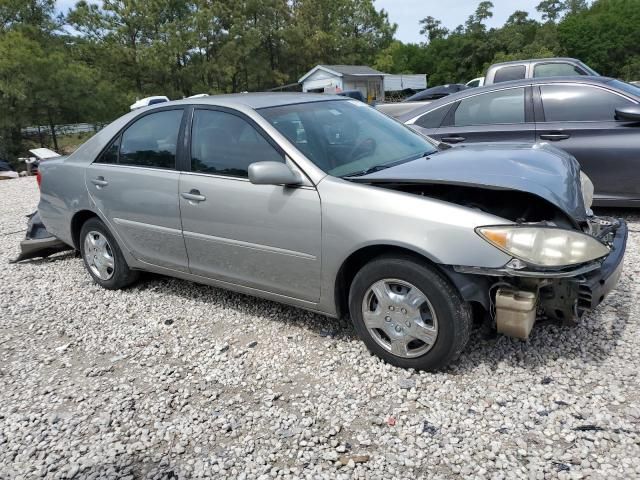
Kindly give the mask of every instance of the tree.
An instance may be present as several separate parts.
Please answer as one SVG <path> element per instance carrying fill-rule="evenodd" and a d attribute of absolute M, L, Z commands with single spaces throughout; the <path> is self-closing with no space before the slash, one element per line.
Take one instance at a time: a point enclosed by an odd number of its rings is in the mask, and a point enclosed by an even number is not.
<path fill-rule="evenodd" d="M 21 30 L 28 29 L 33 33 L 38 31 L 49 32 L 55 29 L 58 23 L 53 19 L 53 14 L 55 7 L 55 0 L 2 0 L 0 3 L 0 33 L 12 30 Z"/>
<path fill-rule="evenodd" d="M 442 26 L 441 20 L 438 20 L 431 16 L 427 16 L 419 21 L 420 26 L 421 24 L 420 34 L 425 35 L 427 39 L 426 44 L 436 39 L 445 38 L 448 33 L 448 29 Z"/>
<path fill-rule="evenodd" d="M 520 10 L 516 10 L 514 13 L 509 16 L 504 26 L 519 25 L 523 25 L 532 22 L 529 18 L 528 12 Z"/>
<path fill-rule="evenodd" d="M 483 22 L 489 18 L 493 17 L 493 13 L 491 10 L 495 7 L 491 1 L 483 1 L 479 3 L 474 14 L 469 17 L 466 23 L 467 30 L 471 30 L 484 29 L 484 25 Z"/>
<path fill-rule="evenodd" d="M 542 19 L 551 22 L 556 22 L 560 17 L 562 13 L 566 8 L 565 2 L 561 0 L 543 0 L 537 5 L 536 10 L 542 13 Z"/>
<path fill-rule="evenodd" d="M 589 9 L 588 4 L 586 0 L 566 0 L 564 3 L 564 9 L 567 15 L 571 15 L 583 12 Z"/>
<path fill-rule="evenodd" d="M 581 59 L 601 74 L 635 80 L 638 73 L 633 66 L 634 60 L 640 57 L 640 44 L 637 39 L 638 25 L 640 25 L 640 11 L 637 7 L 637 2 L 624 0 L 598 0 L 587 10 L 568 16 L 557 27 L 559 42 L 562 46 L 564 54 L 574 56 Z"/>

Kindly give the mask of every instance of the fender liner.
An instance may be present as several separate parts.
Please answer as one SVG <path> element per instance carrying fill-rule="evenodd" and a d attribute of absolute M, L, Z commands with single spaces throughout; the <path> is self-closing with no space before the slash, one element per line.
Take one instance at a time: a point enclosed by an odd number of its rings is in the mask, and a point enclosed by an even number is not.
<path fill-rule="evenodd" d="M 475 302 L 483 306 L 485 310 L 489 311 L 490 305 L 490 293 L 491 281 L 486 277 L 478 275 L 457 273 L 451 266 L 438 264 L 438 267 L 456 287 L 465 301 L 470 302 Z"/>

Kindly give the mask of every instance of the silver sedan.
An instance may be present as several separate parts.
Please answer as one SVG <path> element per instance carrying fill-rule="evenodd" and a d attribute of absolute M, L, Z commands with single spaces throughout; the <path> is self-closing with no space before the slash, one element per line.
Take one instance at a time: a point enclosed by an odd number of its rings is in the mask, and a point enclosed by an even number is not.
<path fill-rule="evenodd" d="M 482 145 L 448 148 L 417 133 L 360 102 L 341 97 L 307 94 L 238 94 L 189 99 L 136 110 L 111 123 L 70 156 L 42 163 L 39 213 L 49 234 L 80 252 L 90 276 L 104 288 L 117 289 L 131 285 L 143 270 L 226 288 L 271 299 L 331 316 L 350 316 L 359 335 L 373 353 L 396 366 L 433 370 L 448 365 L 464 350 L 474 318 L 510 335 L 526 339 L 540 314 L 574 324 L 585 311 L 596 306 L 617 283 L 625 247 L 627 226 L 617 219 L 594 217 L 589 207 L 592 188 L 573 158 L 546 145 Z"/>

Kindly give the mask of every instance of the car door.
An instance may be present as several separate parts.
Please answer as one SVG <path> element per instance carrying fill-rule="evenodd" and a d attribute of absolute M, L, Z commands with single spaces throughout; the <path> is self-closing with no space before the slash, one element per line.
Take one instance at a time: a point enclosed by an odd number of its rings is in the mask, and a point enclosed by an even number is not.
<path fill-rule="evenodd" d="M 615 119 L 615 108 L 631 105 L 635 102 L 618 92 L 594 85 L 563 83 L 541 84 L 535 88 L 537 119 L 536 133 L 538 140 L 549 142 L 575 156 L 584 171 L 592 180 L 598 200 L 613 199 L 640 199 L 640 182 L 636 173 L 640 164 L 640 129 L 636 123 Z"/>
<path fill-rule="evenodd" d="M 184 240 L 182 236 L 178 197 L 179 173 L 176 168 L 177 146 L 183 119 L 183 108 L 172 108 L 154 110 L 137 118 L 118 134 L 96 160 L 86 169 L 85 178 L 87 189 L 97 208 L 122 240 L 129 251 L 139 260 L 164 267 L 188 272 L 188 265 Z"/>
<path fill-rule="evenodd" d="M 453 144 L 475 142 L 526 142 L 533 143 L 535 138 L 535 126 L 531 103 L 530 88 L 526 86 L 520 86 L 491 91 L 468 96 L 452 104 L 439 127 L 435 129 L 424 128 L 423 132 L 440 141 Z M 425 124 L 418 118 L 413 124 L 418 125 Z"/>
<path fill-rule="evenodd" d="M 189 258 L 189 268 L 192 273 L 236 284 L 312 302 L 318 301 L 320 296 L 321 236 L 320 198 L 313 186 L 290 187 L 274 185 L 253 185 L 248 179 L 248 165 L 260 161 L 286 162 L 283 152 L 251 119 L 233 110 L 221 108 L 196 108 L 192 117 L 190 151 L 190 171 L 182 173 L 180 180 L 180 205 L 185 242 Z"/>

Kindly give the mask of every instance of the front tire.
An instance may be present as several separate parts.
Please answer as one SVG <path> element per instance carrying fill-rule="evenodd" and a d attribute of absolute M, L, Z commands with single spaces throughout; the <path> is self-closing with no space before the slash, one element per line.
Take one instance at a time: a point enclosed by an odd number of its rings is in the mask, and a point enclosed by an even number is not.
<path fill-rule="evenodd" d="M 351 285 L 349 296 L 349 305 L 351 317 L 357 332 L 370 351 L 392 365 L 419 370 L 439 370 L 458 358 L 468 341 L 472 322 L 469 305 L 463 300 L 458 292 L 437 270 L 409 256 L 382 256 L 366 264 L 356 275 Z"/>
<path fill-rule="evenodd" d="M 139 272 L 129 269 L 125 259 L 114 238 L 102 221 L 96 217 L 88 219 L 83 225 L 80 234 L 80 250 L 86 269 L 96 283 L 104 288 L 112 290 L 124 288 L 130 285 L 138 279 Z"/>

